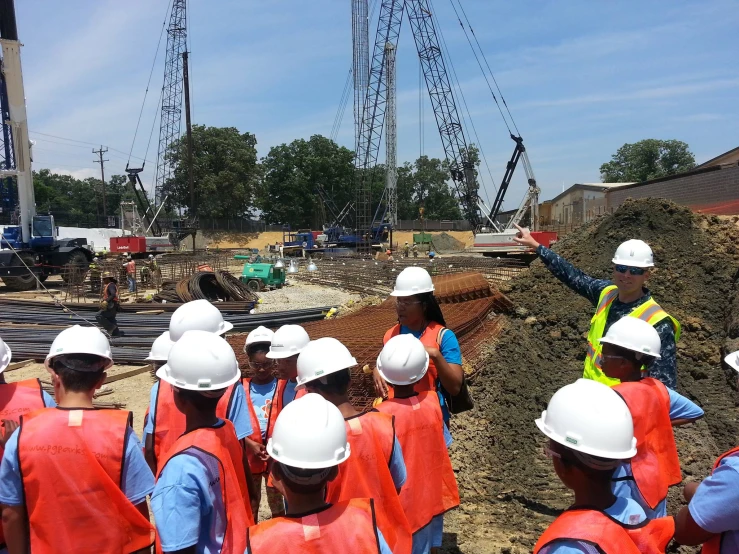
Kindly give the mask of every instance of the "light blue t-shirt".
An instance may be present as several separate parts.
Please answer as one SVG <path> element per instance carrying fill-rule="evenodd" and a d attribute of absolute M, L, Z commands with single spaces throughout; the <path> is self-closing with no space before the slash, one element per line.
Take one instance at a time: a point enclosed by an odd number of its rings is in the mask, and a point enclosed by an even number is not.
<path fill-rule="evenodd" d="M 282 406 L 283 408 L 295 399 L 297 393 L 296 390 L 297 382 L 295 381 L 287 380 L 285 388 L 283 392 L 283 402 Z"/>
<path fill-rule="evenodd" d="M 42 391 L 42 397 L 45 407 L 56 407 L 57 405 L 55 401 L 46 391 Z"/>
<path fill-rule="evenodd" d="M 407 470 L 401 446 L 396 436 L 394 440 L 389 468 L 394 485 L 396 489 L 400 489 L 405 483 L 407 479 Z"/>
<path fill-rule="evenodd" d="M 393 554 L 384 537 L 379 529 L 377 529 L 377 533 L 379 548 L 379 554 Z M 245 554 L 251 554 L 251 550 L 247 547 Z"/>
<path fill-rule="evenodd" d="M 646 515 L 640 506 L 635 502 L 628 498 L 617 498 L 615 503 L 610 507 L 603 511 L 616 520 L 624 524 L 631 525 L 636 525 L 642 523 L 647 519 Z M 599 551 L 591 545 L 582 541 L 572 540 L 561 540 L 550 544 L 540 550 L 540 554 L 597 554 Z"/>
<path fill-rule="evenodd" d="M 641 494 L 634 480 L 630 462 L 619 464 L 613 475 L 612 490 L 615 495 L 619 497 L 630 498 L 640 505 L 650 520 L 667 515 L 667 500 L 665 499 L 658 504 L 655 509 L 651 509 Z M 670 419 L 698 419 L 704 415 L 704 411 L 690 400 L 671 389 L 667 388 L 670 399 Z"/>
<path fill-rule="evenodd" d="M 735 454 L 724 459 L 716 470 L 699 485 L 688 507 L 691 515 L 696 523 L 704 530 L 713 533 L 724 533 L 721 545 L 721 554 L 733 554 L 739 552 L 739 454 Z"/>
<path fill-rule="evenodd" d="M 235 428 L 237 437 L 240 440 L 252 434 L 251 420 L 246 407 L 246 398 L 243 386 L 240 382 L 235 385 L 234 392 L 234 396 L 230 406 L 227 418 L 232 422 Z M 151 435 L 154 431 L 154 423 L 156 411 L 156 401 L 159 385 L 159 381 L 152 386 L 150 394 L 149 413 L 144 426 L 144 435 Z"/>
<path fill-rule="evenodd" d="M 249 388 L 249 396 L 259 423 L 263 440 L 266 436 L 269 416 L 271 407 L 277 386 L 278 381 L 276 378 L 265 384 L 257 384 L 250 381 Z"/>
<path fill-rule="evenodd" d="M 143 455 L 141 445 L 132 428 L 128 427 L 127 433 L 125 458 L 122 471 L 122 490 L 130 502 L 135 505 L 141 503 L 154 490 L 154 477 Z M 0 470 L 0 503 L 12 506 L 18 506 L 25 503 L 23 487 L 20 472 L 18 454 L 18 429 L 7 440 Z"/>

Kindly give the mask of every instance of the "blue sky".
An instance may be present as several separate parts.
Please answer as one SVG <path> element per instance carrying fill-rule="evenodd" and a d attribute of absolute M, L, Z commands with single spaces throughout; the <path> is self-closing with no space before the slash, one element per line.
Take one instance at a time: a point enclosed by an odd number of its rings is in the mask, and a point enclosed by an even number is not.
<path fill-rule="evenodd" d="M 699 163 L 737 146 L 739 78 L 735 69 L 739 40 L 739 12 L 732 0 L 595 2 L 578 0 L 510 2 L 495 0 L 461 0 L 520 130 L 545 200 L 575 182 L 599 182 L 599 168 L 622 144 L 646 138 L 677 139 L 688 142 Z M 256 134 L 260 156 L 265 156 L 271 146 L 316 134 L 330 135 L 351 60 L 350 0 L 272 0 L 265 2 L 237 0 L 189 0 L 193 121 L 200 124 L 235 127 Z M 92 144 L 109 146 L 106 175 L 124 172 L 168 0 L 16 0 L 31 136 L 35 141 L 35 168 L 45 167 L 83 177 L 99 174 L 99 165 L 93 163 Z M 513 145 L 448 0 L 431 0 L 495 183 L 501 179 Z M 419 154 L 419 69 L 410 27 L 405 20 L 398 49 L 398 160 L 413 161 Z M 151 184 L 157 153 L 158 121 L 150 149 L 146 150 L 162 82 L 164 45 L 158 58 L 133 155 L 147 159 L 144 183 Z M 425 155 L 444 155 L 427 96 L 423 115 Z M 337 140 L 353 149 L 353 115 L 349 104 Z M 506 208 L 518 205 L 525 187 L 521 171 L 507 197 Z M 486 190 L 494 194 L 486 167 L 482 168 Z M 376 23 L 369 28 L 373 43 Z"/>

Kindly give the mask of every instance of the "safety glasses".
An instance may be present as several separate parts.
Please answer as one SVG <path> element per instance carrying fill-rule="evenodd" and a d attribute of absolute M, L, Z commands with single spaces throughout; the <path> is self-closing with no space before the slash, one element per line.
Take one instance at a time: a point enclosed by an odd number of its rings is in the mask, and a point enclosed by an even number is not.
<path fill-rule="evenodd" d="M 562 456 L 558 453 L 552 450 L 547 446 L 543 446 L 543 452 L 546 457 L 550 459 L 556 458 L 558 459 L 562 459 Z"/>
<path fill-rule="evenodd" d="M 248 364 L 251 369 L 255 370 L 268 369 L 272 369 L 274 366 L 274 362 L 271 360 L 267 362 L 249 362 Z"/>
<path fill-rule="evenodd" d="M 413 298 L 408 298 L 396 297 L 396 304 L 399 306 L 407 306 L 419 304 L 422 302 L 418 300 Z"/>
<path fill-rule="evenodd" d="M 639 276 L 644 274 L 647 270 L 646 268 L 642 268 L 634 267 L 623 265 L 615 265 L 615 270 L 619 273 L 624 274 L 628 272 L 632 275 Z"/>

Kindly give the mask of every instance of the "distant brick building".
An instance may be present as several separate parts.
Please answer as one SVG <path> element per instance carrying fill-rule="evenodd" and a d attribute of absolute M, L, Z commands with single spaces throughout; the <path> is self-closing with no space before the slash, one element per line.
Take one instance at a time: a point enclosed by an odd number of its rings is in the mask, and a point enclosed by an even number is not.
<path fill-rule="evenodd" d="M 606 205 L 609 212 L 619 206 L 628 198 L 636 199 L 650 197 L 668 199 L 697 211 L 722 215 L 739 215 L 739 148 L 735 148 L 687 172 L 634 184 L 630 184 L 609 189 L 606 193 Z"/>

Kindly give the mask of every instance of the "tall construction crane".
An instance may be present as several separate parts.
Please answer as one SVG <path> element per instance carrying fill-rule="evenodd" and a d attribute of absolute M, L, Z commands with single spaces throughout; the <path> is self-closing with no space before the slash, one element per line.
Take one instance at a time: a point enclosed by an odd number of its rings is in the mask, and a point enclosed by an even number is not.
<path fill-rule="evenodd" d="M 359 141 L 364 101 L 366 97 L 369 72 L 369 17 L 368 0 L 352 0 L 352 28 L 353 50 L 353 63 L 352 70 L 354 86 L 354 110 L 355 132 L 355 149 Z"/>
<path fill-rule="evenodd" d="M 443 57 L 428 0 L 383 0 L 381 4 L 368 87 L 355 163 L 357 192 L 356 211 L 357 228 L 369 238 L 376 222 L 371 218 L 371 189 L 373 174 L 372 169 L 376 166 L 383 126 L 389 106 L 388 97 L 388 54 L 394 58 L 405 10 L 408 14 L 418 54 L 452 179 L 466 218 L 474 228 L 480 227 L 481 221 L 474 166 L 470 159 L 466 140 Z"/>
<path fill-rule="evenodd" d="M 394 228 L 398 224 L 397 176 L 397 108 L 396 95 L 397 91 L 396 82 L 396 49 L 394 45 L 387 43 L 386 48 L 387 100 L 387 128 L 385 141 L 386 145 L 386 185 L 385 194 L 387 201 L 387 211 L 389 221 Z"/>

